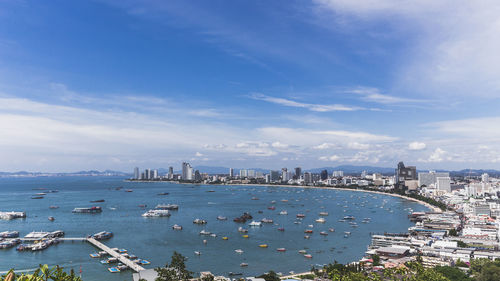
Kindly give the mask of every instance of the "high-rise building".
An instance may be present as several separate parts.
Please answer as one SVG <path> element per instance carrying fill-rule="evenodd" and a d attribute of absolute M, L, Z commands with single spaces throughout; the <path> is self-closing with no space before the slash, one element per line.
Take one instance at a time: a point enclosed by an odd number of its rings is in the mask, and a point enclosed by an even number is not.
<path fill-rule="evenodd" d="M 280 179 L 280 175 L 279 171 L 271 170 L 270 173 L 270 182 L 278 182 Z"/>
<path fill-rule="evenodd" d="M 489 175 L 487 173 L 483 173 L 481 177 L 483 183 L 488 183 L 489 181 Z"/>
<path fill-rule="evenodd" d="M 295 170 L 295 177 L 293 178 L 300 179 L 300 177 L 302 173 L 301 167 L 296 167 Z"/>
<path fill-rule="evenodd" d="M 194 174 L 194 180 L 197 181 L 201 181 L 202 179 L 201 175 L 199 171 L 200 170 L 196 170 Z"/>
<path fill-rule="evenodd" d="M 361 174 L 361 178 L 366 178 L 367 174 L 367 173 L 364 169 Z"/>
<path fill-rule="evenodd" d="M 449 173 L 445 172 L 441 172 L 429 171 L 430 172 L 426 172 L 418 173 L 418 185 L 420 186 L 424 186 L 428 187 L 432 185 L 436 185 L 438 176 L 439 177 L 449 177 Z"/>
<path fill-rule="evenodd" d="M 182 165 L 182 180 L 193 180 L 193 169 L 189 163 L 185 162 L 183 162 Z"/>
<path fill-rule="evenodd" d="M 140 168 L 136 167 L 134 169 L 134 179 L 139 179 L 140 177 L 139 169 Z"/>
<path fill-rule="evenodd" d="M 451 192 L 451 181 L 450 177 L 437 177 L 436 180 L 437 184 L 436 185 L 437 189 L 440 190 L 448 192 Z"/>
<path fill-rule="evenodd" d="M 329 179 L 328 178 L 328 171 L 325 169 L 326 170 L 322 170 L 320 175 L 320 179 L 323 180 Z"/>
<path fill-rule="evenodd" d="M 146 180 L 150 180 L 152 178 L 152 174 L 150 169 L 145 169 L 145 178 Z"/>
<path fill-rule="evenodd" d="M 158 170 L 156 169 L 154 169 L 152 174 L 152 178 L 155 179 L 159 178 L 158 177 Z"/>
<path fill-rule="evenodd" d="M 241 169 L 239 172 L 240 178 L 246 178 L 248 175 L 248 171 L 245 169 Z"/>
<path fill-rule="evenodd" d="M 333 171 L 332 176 L 338 178 L 338 177 L 342 177 L 344 176 L 344 172 L 342 171 Z"/>
<path fill-rule="evenodd" d="M 287 168 L 282 168 L 281 173 L 281 177 L 283 182 L 287 182 L 289 180 L 288 175 L 288 173 Z"/>
<path fill-rule="evenodd" d="M 229 171 L 229 177 L 232 178 L 234 177 L 234 172 L 233 168 L 230 168 Z"/>
<path fill-rule="evenodd" d="M 173 172 L 174 174 L 173 169 L 173 168 L 174 167 L 170 166 L 168 172 L 168 179 L 173 179 Z"/>
<path fill-rule="evenodd" d="M 255 170 L 247 170 L 247 177 L 250 178 L 255 178 L 256 176 Z"/>
<path fill-rule="evenodd" d="M 312 183 L 312 177 L 311 173 L 307 172 L 305 172 L 304 175 L 304 182 L 305 184 L 309 184 Z"/>
<path fill-rule="evenodd" d="M 406 168 L 403 162 L 399 162 L 396 170 L 395 171 L 395 175 L 396 179 L 395 188 L 398 189 L 404 189 L 405 187 L 405 181 L 417 180 L 416 167 L 414 166 L 407 166 Z"/>

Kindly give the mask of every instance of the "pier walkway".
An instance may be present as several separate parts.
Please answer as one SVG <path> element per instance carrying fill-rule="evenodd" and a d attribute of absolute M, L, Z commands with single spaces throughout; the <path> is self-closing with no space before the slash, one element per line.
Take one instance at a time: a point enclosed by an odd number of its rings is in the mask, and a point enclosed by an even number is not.
<path fill-rule="evenodd" d="M 78 241 L 83 242 L 87 241 L 87 238 L 57 238 L 58 240 L 63 241 Z M 28 241 L 30 242 L 42 240 L 46 240 L 49 238 L 18 238 L 22 241 Z"/>
<path fill-rule="evenodd" d="M 107 246 L 93 238 L 89 237 L 91 238 L 86 238 L 86 242 L 87 241 L 96 247 L 106 252 L 111 256 L 116 258 L 125 265 L 137 272 L 144 270 L 146 270 L 141 266 L 137 264 L 136 264 L 126 257 L 125 257 L 119 253 L 113 250 Z"/>

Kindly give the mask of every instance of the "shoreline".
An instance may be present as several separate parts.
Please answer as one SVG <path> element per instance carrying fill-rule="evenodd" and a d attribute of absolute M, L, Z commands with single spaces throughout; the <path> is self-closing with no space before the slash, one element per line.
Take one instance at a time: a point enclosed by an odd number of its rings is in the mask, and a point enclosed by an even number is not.
<path fill-rule="evenodd" d="M 127 179 L 126 182 L 156 183 L 169 183 L 198 185 L 209 186 L 247 186 L 270 187 L 281 187 L 304 188 L 316 189 L 335 190 L 363 192 L 376 194 L 392 196 L 411 201 L 418 203 L 432 210 L 432 212 L 440 213 L 444 212 L 441 209 L 426 202 L 413 198 L 398 194 L 385 192 L 381 191 L 360 189 L 343 188 L 328 186 L 308 186 L 296 185 L 270 184 L 272 185 L 266 184 L 213 184 L 193 183 L 173 181 L 148 181 L 140 180 L 142 181 L 130 180 Z"/>

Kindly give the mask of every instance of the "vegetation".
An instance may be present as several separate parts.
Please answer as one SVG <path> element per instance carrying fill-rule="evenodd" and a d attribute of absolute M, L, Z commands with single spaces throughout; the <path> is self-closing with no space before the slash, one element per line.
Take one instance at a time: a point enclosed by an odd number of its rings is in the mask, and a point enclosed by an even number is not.
<path fill-rule="evenodd" d="M 463 248 L 467 248 L 468 246 L 469 245 L 464 242 L 460 240 L 457 240 L 457 246 Z"/>
<path fill-rule="evenodd" d="M 377 266 L 380 265 L 380 256 L 375 254 L 371 256 L 373 261 L 373 266 Z"/>
<path fill-rule="evenodd" d="M 279 276 L 273 271 L 269 271 L 269 272 L 260 276 L 258 276 L 258 278 L 262 278 L 266 280 L 267 281 L 279 281 L 281 280 Z"/>
<path fill-rule="evenodd" d="M 474 280 L 472 279 L 464 272 L 460 269 L 456 267 L 444 266 L 438 266 L 433 269 L 440 273 L 444 276 L 448 278 L 449 280 L 458 281 L 470 281 Z"/>
<path fill-rule="evenodd" d="M 13 269 L 6 274 L 0 277 L 0 281 L 49 281 L 47 280 L 56 281 L 81 281 L 81 278 L 75 275 L 72 269 L 69 274 L 63 271 L 63 268 L 58 266 L 51 268 L 47 265 L 40 265 L 38 269 L 37 269 L 31 274 L 16 274 Z"/>
<path fill-rule="evenodd" d="M 167 263 L 163 268 L 159 267 L 154 270 L 158 273 L 158 277 L 154 281 L 185 281 L 191 279 L 193 273 L 187 270 L 185 263 L 187 259 L 178 252 L 174 251 L 173 255 L 172 255 L 170 264 Z"/>
<path fill-rule="evenodd" d="M 456 236 L 454 237 L 458 236 L 458 231 L 455 229 L 451 229 L 450 231 L 449 229 L 448 235 L 451 236 Z"/>

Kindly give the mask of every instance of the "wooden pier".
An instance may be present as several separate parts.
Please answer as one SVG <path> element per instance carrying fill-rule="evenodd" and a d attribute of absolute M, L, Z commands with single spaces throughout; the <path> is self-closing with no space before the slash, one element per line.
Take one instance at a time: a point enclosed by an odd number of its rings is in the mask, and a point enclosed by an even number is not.
<path fill-rule="evenodd" d="M 127 266 L 131 269 L 137 272 L 144 270 L 145 270 L 143 267 L 133 262 L 128 258 L 113 250 L 107 246 L 93 238 L 89 237 L 84 239 L 101 250 L 106 252 L 107 253 L 111 256 L 116 258 L 122 263 Z"/>

